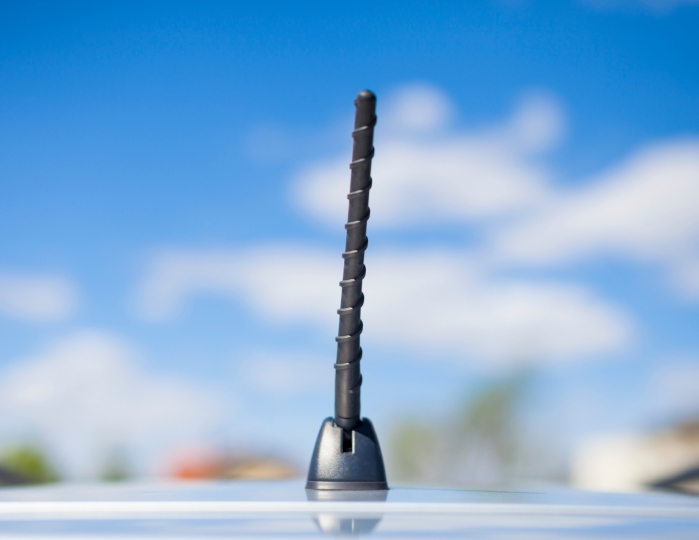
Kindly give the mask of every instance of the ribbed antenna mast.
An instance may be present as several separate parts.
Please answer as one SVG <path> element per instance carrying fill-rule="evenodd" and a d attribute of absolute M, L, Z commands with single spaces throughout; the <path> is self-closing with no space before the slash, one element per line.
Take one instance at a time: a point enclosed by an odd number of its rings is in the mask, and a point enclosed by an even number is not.
<path fill-rule="evenodd" d="M 367 223 L 370 216 L 369 201 L 369 191 L 372 185 L 371 168 L 374 151 L 373 143 L 374 127 L 376 123 L 376 96 L 371 92 L 366 90 L 359 93 L 354 103 L 356 107 L 353 151 L 350 166 L 351 171 L 350 192 L 347 197 L 349 201 L 348 221 L 345 226 L 346 232 L 343 279 L 340 283 L 342 289 L 339 326 L 337 351 L 335 397 L 335 423 L 347 432 L 356 426 L 360 418 L 360 390 L 362 382 L 360 363 L 362 356 L 360 337 L 363 327 L 361 319 L 361 308 L 364 302 L 364 296 L 362 292 L 362 281 L 365 277 L 364 254 L 368 244 L 368 239 L 366 235 Z"/>
<path fill-rule="evenodd" d="M 342 290 L 337 344 L 335 399 L 335 418 L 325 418 L 317 439 L 309 470 L 307 488 L 313 490 L 384 490 L 388 489 L 381 450 L 372 423 L 366 418 L 360 418 L 361 358 L 360 336 L 362 332 L 361 309 L 363 304 L 362 281 L 365 277 L 364 254 L 368 244 L 366 229 L 370 213 L 368 203 L 372 183 L 371 168 L 374 153 L 373 138 L 376 121 L 376 96 L 367 89 L 357 94 L 352 156 L 348 218 L 346 225 L 346 238 L 343 279 L 340 283 Z"/>

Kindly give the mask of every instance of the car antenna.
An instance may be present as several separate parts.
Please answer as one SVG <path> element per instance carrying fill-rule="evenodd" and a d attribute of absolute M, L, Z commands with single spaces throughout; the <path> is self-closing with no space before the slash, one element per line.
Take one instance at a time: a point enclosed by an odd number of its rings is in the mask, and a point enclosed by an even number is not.
<path fill-rule="evenodd" d="M 366 418 L 360 418 L 361 358 L 360 336 L 362 332 L 361 309 L 364 301 L 362 282 L 365 276 L 364 253 L 368 244 L 366 230 L 370 212 L 368 204 L 370 190 L 372 185 L 371 166 L 374 153 L 373 138 L 376 121 L 376 95 L 368 90 L 362 90 L 354 101 L 356 109 L 352 153 L 348 219 L 346 226 L 346 246 L 343 255 L 344 263 L 343 280 L 339 283 L 342 290 L 337 341 L 337 352 L 335 390 L 335 417 L 325 419 L 321 427 L 312 456 L 306 488 L 313 490 L 388 490 L 382 454 L 372 423 Z"/>

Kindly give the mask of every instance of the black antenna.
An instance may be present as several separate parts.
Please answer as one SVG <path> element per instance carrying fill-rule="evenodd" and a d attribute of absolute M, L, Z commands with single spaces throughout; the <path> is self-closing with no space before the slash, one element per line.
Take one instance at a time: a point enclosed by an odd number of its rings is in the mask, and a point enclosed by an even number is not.
<path fill-rule="evenodd" d="M 361 308 L 364 302 L 364 296 L 362 292 L 362 281 L 365 277 L 364 254 L 368 244 L 366 233 L 367 223 L 370 216 L 369 201 L 369 192 L 372 183 L 371 174 L 371 166 L 374 153 L 373 142 L 374 127 L 376 123 L 376 96 L 368 91 L 361 91 L 355 100 L 356 110 L 352 160 L 350 164 L 351 174 L 348 216 L 345 253 L 343 253 L 344 263 L 343 280 L 339 283 L 342 288 L 341 307 L 338 311 L 340 318 L 338 336 L 336 340 L 338 344 L 336 370 L 335 409 L 335 423 L 349 433 L 358 424 L 360 413 L 360 389 L 362 382 L 360 367 L 362 352 L 360 345 L 360 337 L 363 327 L 361 319 Z"/>
<path fill-rule="evenodd" d="M 342 290 L 337 350 L 335 396 L 335 418 L 327 418 L 323 423 L 315 447 L 308 476 L 307 489 L 348 490 L 384 490 L 388 488 L 381 451 L 373 426 L 367 418 L 360 419 L 361 357 L 360 336 L 362 332 L 361 310 L 364 300 L 362 281 L 365 275 L 364 254 L 368 244 L 366 229 L 370 213 L 368 203 L 371 184 L 371 164 L 374 153 L 373 136 L 376 123 L 376 97 L 371 91 L 362 90 L 355 101 L 356 110 L 352 159 L 348 217 L 345 249 L 343 279 L 340 283 Z"/>

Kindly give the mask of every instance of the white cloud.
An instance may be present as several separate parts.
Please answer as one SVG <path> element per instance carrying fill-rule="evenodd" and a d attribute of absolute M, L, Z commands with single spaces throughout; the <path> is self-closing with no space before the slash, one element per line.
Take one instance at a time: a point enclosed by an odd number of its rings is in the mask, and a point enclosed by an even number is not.
<path fill-rule="evenodd" d="M 650 146 L 640 150 L 619 165 L 584 183 L 584 187 L 552 199 L 546 208 L 526 220 L 516 223 L 499 234 L 496 240 L 496 251 L 507 260 L 532 264 L 548 265 L 602 255 L 625 256 L 646 260 L 655 260 L 675 268 L 677 283 L 691 291 L 697 287 L 691 274 L 699 242 L 699 139 L 683 139 Z"/>
<path fill-rule="evenodd" d="M 333 287 L 341 278 L 341 260 L 339 256 L 331 258 L 305 247 L 284 246 L 275 248 L 250 250 L 246 252 L 234 250 L 202 251 L 172 250 L 158 254 L 152 260 L 144 281 L 139 289 L 136 300 L 138 312 L 146 319 L 161 320 L 176 315 L 187 300 L 192 296 L 212 293 L 246 301 L 260 312 L 274 319 L 303 318 L 316 313 L 319 309 L 329 313 L 333 313 L 339 294 Z"/>
<path fill-rule="evenodd" d="M 447 113 L 451 108 L 445 97 L 433 89 L 410 89 L 386 105 L 388 120 L 377 128 L 376 145 L 380 149 L 375 158 L 372 175 L 376 179 L 371 195 L 372 227 L 408 227 L 427 222 L 460 222 L 504 215 L 538 206 L 547 199 L 548 171 L 537 163 L 536 154 L 559 142 L 563 127 L 563 115 L 556 101 L 542 94 L 532 94 L 525 96 L 511 118 L 501 125 L 472 132 L 454 133 L 438 130 L 445 125 Z M 294 187 L 293 197 L 297 205 L 312 216 L 339 227 L 346 214 L 346 195 L 349 185 L 348 157 L 344 154 L 335 159 L 312 165 L 300 172 Z M 435 114 L 434 125 L 426 118 L 430 114 Z M 425 130 L 430 131 L 430 137 L 423 136 Z"/>
<path fill-rule="evenodd" d="M 242 367 L 247 386 L 274 398 L 285 398 L 291 396 L 301 395 L 307 392 L 317 393 L 329 390 L 333 387 L 334 373 L 332 362 L 327 358 L 310 357 L 306 354 L 274 351 L 264 351 L 248 356 Z"/>
<path fill-rule="evenodd" d="M 426 84 L 411 84 L 400 88 L 391 96 L 387 100 L 386 112 L 381 114 L 381 124 L 390 130 L 400 133 L 410 132 L 415 133 L 429 133 L 447 127 L 454 115 L 454 107 L 449 97 L 436 87 Z"/>
<path fill-rule="evenodd" d="M 0 374 L 0 432 L 4 441 L 38 440 L 54 451 L 68 475 L 82 477 L 96 474 L 106 453 L 118 446 L 127 449 L 140 467 L 153 472 L 155 459 L 172 444 L 201 436 L 215 424 L 220 408 L 212 389 L 200 389 L 187 382 L 147 372 L 136 363 L 134 352 L 117 339 L 101 332 L 82 332 L 66 337 L 38 355 L 18 360 Z"/>
<path fill-rule="evenodd" d="M 531 282 L 484 275 L 465 258 L 446 253 L 425 253 L 412 256 L 375 257 L 366 284 L 367 304 L 367 328 L 375 328 L 378 335 L 414 346 L 420 344 L 426 351 L 446 349 L 466 356 L 472 354 L 502 362 L 522 361 L 543 362 L 612 351 L 629 344 L 631 325 L 626 315 L 580 287 L 552 282 Z"/>
<path fill-rule="evenodd" d="M 487 277 L 465 257 L 441 252 L 418 253 L 370 256 L 368 275 L 364 285 L 368 300 L 362 315 L 374 338 L 396 347 L 461 357 L 465 360 L 480 357 L 496 363 L 519 361 L 550 361 L 612 351 L 629 343 L 632 326 L 626 315 L 579 287 L 554 283 L 532 283 Z M 242 252 L 183 252 L 156 257 L 143 288 L 145 311 L 165 318 L 192 293 L 204 290 L 244 298 L 255 311 L 268 318 L 293 324 L 304 321 L 322 325 L 329 332 L 337 326 L 336 311 L 339 301 L 340 258 L 318 251 L 287 248 Z"/>
<path fill-rule="evenodd" d="M 502 128 L 502 134 L 513 150 L 538 152 L 547 150 L 558 144 L 564 135 L 566 123 L 561 104 L 552 96 L 542 92 L 530 92 L 523 95 L 513 116 Z"/>
<path fill-rule="evenodd" d="M 0 271 L 0 314 L 11 318 L 33 322 L 55 321 L 67 318 L 75 311 L 78 301 L 77 287 L 70 281 L 64 278 L 52 276 L 15 274 Z"/>

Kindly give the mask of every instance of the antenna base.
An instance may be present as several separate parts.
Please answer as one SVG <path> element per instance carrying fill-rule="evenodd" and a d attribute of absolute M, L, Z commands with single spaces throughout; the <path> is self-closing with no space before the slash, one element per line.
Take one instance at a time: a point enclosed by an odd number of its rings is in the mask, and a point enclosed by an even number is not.
<path fill-rule="evenodd" d="M 364 418 L 347 435 L 351 436 L 349 446 L 345 440 L 346 435 L 341 427 L 337 426 L 332 418 L 326 418 L 321 427 L 311 461 L 306 489 L 315 490 L 388 490 L 383 459 L 378 440 L 371 421 Z"/>

